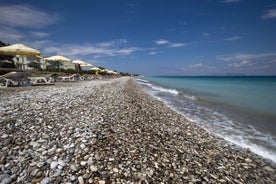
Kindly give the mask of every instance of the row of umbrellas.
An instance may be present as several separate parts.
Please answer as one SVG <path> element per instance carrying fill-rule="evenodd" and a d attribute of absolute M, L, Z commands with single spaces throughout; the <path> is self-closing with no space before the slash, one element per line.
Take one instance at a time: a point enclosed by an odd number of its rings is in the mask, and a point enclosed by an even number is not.
<path fill-rule="evenodd" d="M 22 44 L 17 43 L 9 46 L 0 47 L 0 53 L 6 55 L 11 55 L 16 56 L 18 55 L 23 56 L 40 56 L 41 54 L 41 52 L 37 50 L 26 46 Z M 60 62 L 71 62 L 71 60 L 65 57 L 60 55 L 57 55 L 55 56 L 48 57 L 43 59 L 46 61 L 55 61 L 59 63 Z M 90 64 L 80 60 L 74 60 L 73 62 L 74 64 L 78 64 L 82 67 L 93 67 L 89 69 L 91 70 L 100 70 L 100 68 L 94 67 Z"/>

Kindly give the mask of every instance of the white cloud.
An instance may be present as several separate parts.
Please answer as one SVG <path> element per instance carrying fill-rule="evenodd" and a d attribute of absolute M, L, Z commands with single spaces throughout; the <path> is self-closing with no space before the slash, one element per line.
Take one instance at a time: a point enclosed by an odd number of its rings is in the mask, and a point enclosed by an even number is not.
<path fill-rule="evenodd" d="M 262 16 L 263 19 L 267 19 L 276 18 L 276 9 L 270 9 L 272 10 L 268 10 L 265 14 L 265 15 Z"/>
<path fill-rule="evenodd" d="M 207 66 L 201 63 L 197 63 L 199 64 L 193 64 L 189 65 L 189 68 L 202 68 Z"/>
<path fill-rule="evenodd" d="M 241 38 L 240 36 L 233 36 L 235 37 L 230 37 L 223 39 L 227 41 L 232 41 L 237 40 Z"/>
<path fill-rule="evenodd" d="M 150 55 L 156 55 L 158 53 L 154 51 L 147 53 Z"/>
<path fill-rule="evenodd" d="M 42 11 L 30 6 L 26 5 L 6 5 L 4 6 L 0 6 L 0 24 L 5 25 L 11 27 L 22 27 L 37 28 L 41 28 L 52 24 L 59 20 L 59 18 L 57 14 L 50 14 Z"/>
<path fill-rule="evenodd" d="M 207 65 L 205 64 L 199 63 L 195 63 L 197 64 L 191 64 L 187 66 L 180 68 L 180 69 L 183 73 L 184 71 L 186 76 L 186 74 L 189 75 L 202 75 L 213 74 L 217 69 L 216 67 Z"/>
<path fill-rule="evenodd" d="M 161 39 L 157 40 L 154 42 L 158 45 L 167 45 L 169 47 L 174 48 L 186 46 L 188 45 L 184 43 L 173 43 L 167 40 Z"/>
<path fill-rule="evenodd" d="M 230 67 L 235 67 L 236 68 L 248 66 L 252 66 L 254 64 L 248 60 L 244 60 L 240 62 L 235 62 L 228 65 Z"/>
<path fill-rule="evenodd" d="M 170 43 L 169 42 L 169 41 L 162 39 L 158 39 L 160 40 L 156 40 L 155 43 L 158 45 L 162 45 Z"/>
<path fill-rule="evenodd" d="M 276 58 L 272 60 L 271 59 L 271 63 L 276 63 Z"/>
<path fill-rule="evenodd" d="M 225 1 L 221 1 L 224 3 L 237 3 L 241 0 L 223 0 Z"/>
<path fill-rule="evenodd" d="M 46 37 L 50 35 L 49 33 L 41 32 L 31 32 L 31 35 L 35 37 L 42 38 Z"/>
<path fill-rule="evenodd" d="M 99 43 L 98 46 L 102 47 L 117 46 L 124 44 L 126 44 L 128 42 L 127 39 L 116 39 L 114 40 L 113 40 L 106 42 Z"/>
<path fill-rule="evenodd" d="M 238 61 L 249 60 L 263 58 L 269 57 L 276 56 L 276 53 L 262 53 L 258 54 L 236 54 L 228 56 L 218 56 L 217 59 L 220 60 L 228 62 L 233 62 Z"/>
<path fill-rule="evenodd" d="M 128 40 L 122 39 L 118 39 L 120 40 L 113 40 L 108 42 L 104 42 L 95 44 L 62 44 L 52 43 L 48 46 L 45 46 L 44 53 L 48 55 L 57 54 L 62 54 L 69 57 L 72 56 L 72 57 L 82 55 L 91 55 L 95 58 L 99 58 L 107 56 L 121 56 L 130 55 L 135 52 L 137 51 L 144 50 L 136 47 L 130 47 L 126 45 L 127 41 Z"/>
<path fill-rule="evenodd" d="M 24 38 L 24 35 L 20 33 L 14 29 L 10 28 L 5 28 L 1 27 L 0 32 L 0 40 L 4 41 L 5 42 L 20 42 L 21 39 Z"/>
<path fill-rule="evenodd" d="M 180 43 L 170 43 L 169 47 L 172 47 L 173 48 L 186 46 L 188 44 Z"/>

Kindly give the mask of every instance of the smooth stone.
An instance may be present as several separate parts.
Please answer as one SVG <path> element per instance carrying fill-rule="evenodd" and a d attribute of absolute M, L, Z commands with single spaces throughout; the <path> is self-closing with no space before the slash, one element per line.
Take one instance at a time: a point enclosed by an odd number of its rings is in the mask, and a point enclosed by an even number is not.
<path fill-rule="evenodd" d="M 57 169 L 53 176 L 56 177 L 61 175 L 62 171 L 63 170 Z"/>
<path fill-rule="evenodd" d="M 101 180 L 100 179 L 99 184 L 105 184 L 105 180 Z"/>
<path fill-rule="evenodd" d="M 55 152 L 55 148 L 51 148 L 53 149 L 48 150 L 48 155 L 50 155 L 50 156 L 54 154 Z"/>
<path fill-rule="evenodd" d="M 33 169 L 31 173 L 29 174 L 32 176 L 36 176 L 38 171 L 40 170 L 36 169 Z"/>
<path fill-rule="evenodd" d="M 92 157 L 89 157 L 89 158 L 87 162 L 89 166 L 93 164 L 94 162 Z"/>
<path fill-rule="evenodd" d="M 114 161 L 116 159 L 113 158 L 109 158 L 109 161 Z"/>
<path fill-rule="evenodd" d="M 9 135 L 8 134 L 4 134 L 0 137 L 4 139 L 5 139 L 9 137 Z"/>
<path fill-rule="evenodd" d="M 78 177 L 79 184 L 84 184 L 84 180 L 82 176 Z"/>
<path fill-rule="evenodd" d="M 80 167 L 76 164 L 72 164 L 70 167 L 72 170 L 77 171 L 79 168 Z"/>
<path fill-rule="evenodd" d="M 267 166 L 266 165 L 265 170 L 273 172 L 275 170 L 271 168 L 272 167 Z"/>
<path fill-rule="evenodd" d="M 33 183 L 37 183 L 40 182 L 42 178 L 34 178 L 30 181 Z"/>
<path fill-rule="evenodd" d="M 81 144 L 80 147 L 82 149 L 84 149 L 86 147 L 85 144 Z"/>
<path fill-rule="evenodd" d="M 75 181 L 76 179 L 76 177 L 75 176 L 71 176 L 70 179 L 71 181 Z"/>
<path fill-rule="evenodd" d="M 45 162 L 39 162 L 35 165 L 39 168 L 45 165 Z"/>
<path fill-rule="evenodd" d="M 93 165 L 92 166 L 91 164 L 90 169 L 92 172 L 96 172 L 98 170 L 97 166 Z"/>
<path fill-rule="evenodd" d="M 82 161 L 81 160 L 80 165 L 84 166 L 88 163 L 86 161 Z"/>
<path fill-rule="evenodd" d="M 12 182 L 11 178 L 7 177 L 8 178 L 4 178 L 1 182 L 1 184 L 11 184 Z"/>
<path fill-rule="evenodd" d="M 120 171 L 116 168 L 113 168 L 113 172 L 118 173 Z"/>
<path fill-rule="evenodd" d="M 1 181 L 5 178 L 9 178 L 11 176 L 8 174 L 1 174 L 0 177 L 0 181 Z"/>
<path fill-rule="evenodd" d="M 63 169 L 63 166 L 59 165 L 58 166 L 57 168 L 61 170 Z"/>
<path fill-rule="evenodd" d="M 58 165 L 58 162 L 55 162 L 55 161 L 51 163 L 50 166 L 51 169 L 55 169 Z"/>
<path fill-rule="evenodd" d="M 51 178 L 47 177 L 46 177 L 42 179 L 40 183 L 41 184 L 47 184 L 51 182 Z"/>
<path fill-rule="evenodd" d="M 64 167 L 66 164 L 63 160 L 58 160 L 58 163 L 59 165 Z"/>

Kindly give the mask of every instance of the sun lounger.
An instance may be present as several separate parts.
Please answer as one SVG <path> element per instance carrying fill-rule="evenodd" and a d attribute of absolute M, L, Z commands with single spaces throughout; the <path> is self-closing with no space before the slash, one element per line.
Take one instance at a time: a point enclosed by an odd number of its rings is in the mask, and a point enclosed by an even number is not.
<path fill-rule="evenodd" d="M 31 84 L 34 85 L 54 85 L 53 80 L 51 77 L 28 77 L 28 80 L 29 78 Z"/>
<path fill-rule="evenodd" d="M 29 82 L 27 76 L 28 75 L 24 72 L 10 72 L 6 74 L 0 76 L 0 87 L 17 86 L 22 85 L 20 84 L 25 84 Z"/>
<path fill-rule="evenodd" d="M 80 75 L 72 74 L 74 75 L 64 76 L 66 77 L 61 77 L 62 81 L 65 82 L 69 82 L 82 80 L 85 79 L 79 76 Z"/>

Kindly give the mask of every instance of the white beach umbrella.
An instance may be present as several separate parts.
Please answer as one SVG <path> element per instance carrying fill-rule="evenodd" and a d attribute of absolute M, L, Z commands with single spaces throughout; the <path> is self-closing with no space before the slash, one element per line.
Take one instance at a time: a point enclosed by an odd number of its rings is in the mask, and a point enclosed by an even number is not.
<path fill-rule="evenodd" d="M 71 62 L 71 60 L 70 59 L 65 57 L 61 55 L 54 55 L 56 56 L 53 56 L 49 57 L 43 59 L 46 61 L 56 61 L 59 69 L 60 71 L 59 62 Z"/>
<path fill-rule="evenodd" d="M 73 63 L 78 64 L 83 67 L 92 67 L 93 65 L 89 63 L 79 60 L 74 60 Z"/>
<path fill-rule="evenodd" d="M 93 67 L 88 70 L 99 71 L 101 70 L 101 69 L 97 67 Z"/>
<path fill-rule="evenodd" d="M 53 56 L 45 58 L 46 61 L 55 61 L 66 62 L 70 62 L 71 60 L 61 55 L 55 55 L 57 56 Z"/>
<path fill-rule="evenodd" d="M 38 50 L 31 48 L 19 43 L 16 43 L 18 44 L 14 44 L 9 46 L 0 47 L 0 53 L 4 55 L 21 56 L 36 56 L 41 54 L 42 53 Z M 24 66 L 24 64 L 22 61 L 22 66 Z M 23 62 L 23 57 L 22 60 Z"/>
<path fill-rule="evenodd" d="M 32 56 L 36 56 L 41 54 L 41 52 L 40 51 L 26 46 L 22 44 L 16 43 L 18 44 L 14 44 L 9 46 L 0 47 L 0 53 L 4 55 L 10 55 L 17 56 L 15 55 Z"/>
<path fill-rule="evenodd" d="M 73 61 L 72 62 L 72 63 L 77 64 L 79 64 L 81 66 L 87 64 L 86 62 L 79 60 L 75 60 Z"/>

